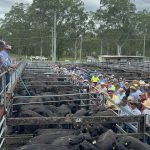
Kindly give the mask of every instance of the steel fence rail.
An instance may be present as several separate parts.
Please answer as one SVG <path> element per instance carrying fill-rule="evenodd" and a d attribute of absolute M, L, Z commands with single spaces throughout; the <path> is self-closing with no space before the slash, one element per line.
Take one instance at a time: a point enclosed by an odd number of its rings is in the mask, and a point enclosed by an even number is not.
<path fill-rule="evenodd" d="M 6 121 L 6 114 L 7 116 L 6 112 L 9 113 L 9 103 L 7 98 L 6 100 L 6 93 L 8 93 L 8 94 L 13 92 L 14 88 L 16 85 L 18 80 L 18 76 L 15 71 L 10 72 L 10 80 L 8 84 L 6 86 L 6 75 L 7 71 L 6 71 L 0 74 L 1 83 L 0 88 L 0 104 L 2 107 L 0 108 L 4 110 L 2 112 L 1 110 L 0 123 L 0 150 L 4 150 L 5 148 L 6 132 L 7 128 Z M 18 64 L 17 68 L 15 69 L 19 71 L 19 74 L 21 74 L 23 69 L 24 69 L 26 63 L 24 62 L 20 62 L 22 63 Z"/>

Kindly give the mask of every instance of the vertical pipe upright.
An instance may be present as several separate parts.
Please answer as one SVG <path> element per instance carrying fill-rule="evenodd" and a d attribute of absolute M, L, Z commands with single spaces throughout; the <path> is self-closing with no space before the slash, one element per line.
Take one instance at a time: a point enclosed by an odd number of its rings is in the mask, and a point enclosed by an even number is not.
<path fill-rule="evenodd" d="M 42 42 L 42 38 L 41 36 L 41 40 L 40 53 L 41 58 L 43 54 Z"/>
<path fill-rule="evenodd" d="M 143 55 L 145 58 L 145 49 L 146 43 L 145 42 L 146 38 L 144 33 L 144 38 L 143 51 Z"/>
<path fill-rule="evenodd" d="M 54 12 L 54 56 L 53 61 L 56 62 L 56 28 L 57 22 L 56 19 L 57 21 L 56 16 L 56 12 Z"/>
<path fill-rule="evenodd" d="M 81 34 L 81 38 L 80 47 L 80 63 L 82 60 L 82 48 L 83 38 Z"/>
<path fill-rule="evenodd" d="M 103 44 L 102 46 L 103 42 L 102 44 L 102 38 L 101 41 L 101 57 L 103 53 Z"/>
<path fill-rule="evenodd" d="M 75 45 L 75 62 L 77 58 L 77 40 L 76 38 Z"/>
<path fill-rule="evenodd" d="M 51 48 L 51 55 L 53 61 L 54 55 L 54 37 L 53 26 L 52 29 L 52 48 L 51 46 L 52 50 Z"/>

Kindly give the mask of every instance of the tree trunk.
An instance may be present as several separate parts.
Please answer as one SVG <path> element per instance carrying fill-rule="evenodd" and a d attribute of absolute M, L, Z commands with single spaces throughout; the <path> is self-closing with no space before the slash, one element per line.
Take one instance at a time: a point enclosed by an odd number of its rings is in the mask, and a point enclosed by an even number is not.
<path fill-rule="evenodd" d="M 117 55 L 120 56 L 121 55 L 122 47 L 121 45 L 117 44 Z"/>
<path fill-rule="evenodd" d="M 76 62 L 77 56 L 77 39 L 75 42 L 75 55 L 74 58 Z"/>

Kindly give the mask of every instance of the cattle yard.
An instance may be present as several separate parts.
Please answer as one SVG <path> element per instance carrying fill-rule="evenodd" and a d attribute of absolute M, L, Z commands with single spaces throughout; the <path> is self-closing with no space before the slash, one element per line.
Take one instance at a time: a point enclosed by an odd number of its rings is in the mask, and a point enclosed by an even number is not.
<path fill-rule="evenodd" d="M 2 93 L 1 93 L 3 101 L 1 101 L 1 120 L 0 124 L 1 132 L 0 134 L 1 138 L 1 143 L 0 148 L 8 150 L 27 150 L 31 149 L 34 150 L 35 147 L 31 147 L 27 148 L 26 147 L 20 148 L 24 145 L 28 145 L 37 144 L 39 148 L 44 145 L 43 150 L 54 149 L 66 149 L 63 143 L 61 147 L 59 142 L 54 140 L 53 138 L 58 138 L 63 141 L 61 138 L 62 137 L 66 138 L 66 141 L 71 138 L 71 142 L 75 142 L 76 137 L 80 137 L 81 135 L 76 133 L 83 128 L 87 130 L 91 130 L 95 127 L 99 126 L 100 124 L 104 124 L 114 131 L 118 137 L 122 137 L 131 136 L 141 140 L 141 141 L 145 142 L 150 135 L 145 131 L 145 116 L 142 115 L 138 116 L 119 116 L 112 110 L 105 110 L 99 111 L 95 110 L 95 106 L 91 101 L 96 99 L 89 93 L 81 93 L 78 85 L 74 84 L 70 75 L 66 75 L 61 73 L 55 72 L 53 68 L 54 64 L 26 62 L 22 62 L 19 66 L 16 72 L 12 73 L 12 78 L 10 88 L 8 87 L 9 94 L 6 99 L 6 91 L 2 89 Z M 114 74 L 119 77 L 121 76 L 126 78 L 128 81 L 132 80 L 136 77 L 144 80 L 149 80 L 148 75 L 149 77 L 149 72 L 139 72 L 136 70 L 131 70 L 115 68 L 110 68 L 106 65 L 84 64 L 77 64 L 84 70 L 94 70 L 96 69 L 108 74 Z M 128 134 L 123 128 L 123 124 L 127 124 L 134 132 Z M 79 147 L 86 150 L 84 142 L 91 141 L 86 139 L 82 134 L 82 144 Z M 43 138 L 45 138 L 44 135 L 47 135 L 46 139 L 50 138 L 55 141 L 52 143 L 47 143 L 49 142 L 42 143 Z M 105 100 L 105 96 L 103 94 L 96 98 L 103 104 Z M 75 149 L 75 144 L 69 144 L 72 146 L 68 149 Z M 134 126 L 130 123 L 135 121 L 138 125 Z M 95 139 L 94 138 L 90 140 L 94 143 Z M 3 89 L 5 89 L 5 85 L 3 83 Z M 65 67 L 70 64 L 64 64 Z M 1 78 L 5 77 L 1 74 Z M 43 136 L 42 140 L 39 136 Z M 92 147 L 92 144 L 87 147 Z M 74 133 L 72 136 L 72 131 Z M 39 137 L 40 143 L 38 140 Z"/>

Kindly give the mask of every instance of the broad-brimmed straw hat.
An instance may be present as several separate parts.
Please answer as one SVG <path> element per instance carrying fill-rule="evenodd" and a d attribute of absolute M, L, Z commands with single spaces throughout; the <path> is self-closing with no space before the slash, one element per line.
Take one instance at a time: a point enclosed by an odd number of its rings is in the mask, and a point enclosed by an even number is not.
<path fill-rule="evenodd" d="M 141 103 L 147 108 L 150 109 L 150 99 L 148 99 L 143 102 L 145 103 Z"/>
<path fill-rule="evenodd" d="M 136 87 L 132 86 L 130 86 L 130 89 L 137 90 Z"/>
<path fill-rule="evenodd" d="M 130 103 L 138 104 L 139 103 L 134 97 L 130 96 L 127 98 L 127 101 Z"/>

